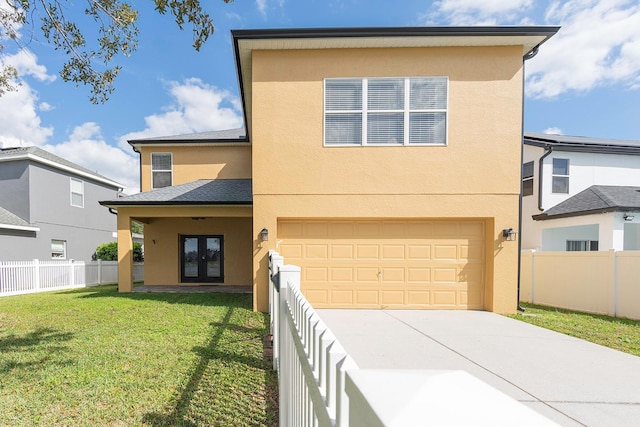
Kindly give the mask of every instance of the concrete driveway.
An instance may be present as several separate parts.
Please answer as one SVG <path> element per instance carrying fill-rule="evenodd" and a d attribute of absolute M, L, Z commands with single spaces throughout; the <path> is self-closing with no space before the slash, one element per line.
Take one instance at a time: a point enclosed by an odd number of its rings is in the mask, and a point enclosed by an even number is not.
<path fill-rule="evenodd" d="M 563 426 L 640 426 L 640 358 L 492 313 L 476 311 L 333 310 L 324 309 L 317 312 L 359 366 L 364 369 L 449 369 L 466 371 Z"/>

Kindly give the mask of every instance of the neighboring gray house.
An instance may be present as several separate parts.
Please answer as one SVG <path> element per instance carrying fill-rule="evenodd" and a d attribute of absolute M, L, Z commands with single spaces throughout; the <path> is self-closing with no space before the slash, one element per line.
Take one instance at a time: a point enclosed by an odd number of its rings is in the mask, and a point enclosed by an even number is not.
<path fill-rule="evenodd" d="M 37 147 L 0 148 L 0 261 L 16 261 L 60 259 L 91 260 L 97 246 L 103 243 L 115 240 L 113 234 L 117 227 L 117 217 L 98 204 L 98 200 L 118 198 L 122 185 L 95 172 L 63 159 Z"/>

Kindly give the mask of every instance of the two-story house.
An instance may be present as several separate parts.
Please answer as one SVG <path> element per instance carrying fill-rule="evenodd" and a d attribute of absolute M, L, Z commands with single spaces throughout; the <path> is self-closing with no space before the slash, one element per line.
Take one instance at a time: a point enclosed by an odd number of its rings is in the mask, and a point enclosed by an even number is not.
<path fill-rule="evenodd" d="M 0 148 L 0 261 L 17 261 L 59 259 L 91 260 L 97 246 L 113 240 L 113 233 L 116 229 L 116 216 L 99 205 L 98 201 L 107 198 L 116 198 L 122 189 L 122 185 L 97 173 L 54 155 L 38 147 Z"/>
<path fill-rule="evenodd" d="M 268 310 L 268 250 L 279 250 L 287 263 L 302 266 L 302 290 L 315 307 L 354 308 L 430 308 L 475 309 L 512 313 L 516 308 L 518 244 L 514 239 L 519 219 L 523 62 L 559 29 L 555 27 L 424 27 L 416 28 L 358 28 L 232 31 L 245 123 L 244 130 L 129 141 L 141 157 L 143 193 L 102 203 L 118 210 L 119 290 L 132 291 L 130 220 L 145 223 L 145 284 L 162 285 L 218 283 L 249 286 L 253 288 L 254 310 Z"/>
<path fill-rule="evenodd" d="M 640 250 L 640 141 L 628 141 L 532 133 L 524 133 L 522 248 L 529 249 L 557 251 Z"/>

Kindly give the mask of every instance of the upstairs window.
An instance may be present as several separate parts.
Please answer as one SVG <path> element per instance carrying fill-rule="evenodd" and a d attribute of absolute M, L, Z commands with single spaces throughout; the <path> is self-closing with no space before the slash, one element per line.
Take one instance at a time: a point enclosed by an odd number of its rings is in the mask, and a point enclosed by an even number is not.
<path fill-rule="evenodd" d="M 172 185 L 172 153 L 151 153 L 152 186 L 153 189 L 167 187 Z"/>
<path fill-rule="evenodd" d="M 569 194 L 569 159 L 563 159 L 553 158 L 552 183 L 552 193 L 562 193 Z"/>
<path fill-rule="evenodd" d="M 525 163 L 523 166 L 522 175 L 523 176 L 522 189 L 523 196 L 528 196 L 533 195 L 534 191 L 533 179 L 534 175 L 534 161 Z"/>
<path fill-rule="evenodd" d="M 378 145 L 447 145 L 448 77 L 422 77 L 413 78 L 325 79 L 325 145 L 330 146 Z"/>
<path fill-rule="evenodd" d="M 74 178 L 70 178 L 70 201 L 72 206 L 83 208 L 84 206 L 84 185 L 83 181 Z"/>

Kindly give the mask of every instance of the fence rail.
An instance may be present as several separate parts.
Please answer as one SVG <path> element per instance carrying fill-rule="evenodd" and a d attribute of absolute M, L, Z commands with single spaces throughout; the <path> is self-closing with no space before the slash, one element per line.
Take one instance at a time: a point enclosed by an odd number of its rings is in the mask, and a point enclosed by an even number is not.
<path fill-rule="evenodd" d="M 0 296 L 16 295 L 46 291 L 77 288 L 102 284 L 117 283 L 118 269 L 117 261 L 83 261 L 65 260 L 61 261 L 55 260 L 34 260 L 30 261 L 0 261 Z M 144 263 L 134 263 L 134 281 L 144 281 Z"/>

